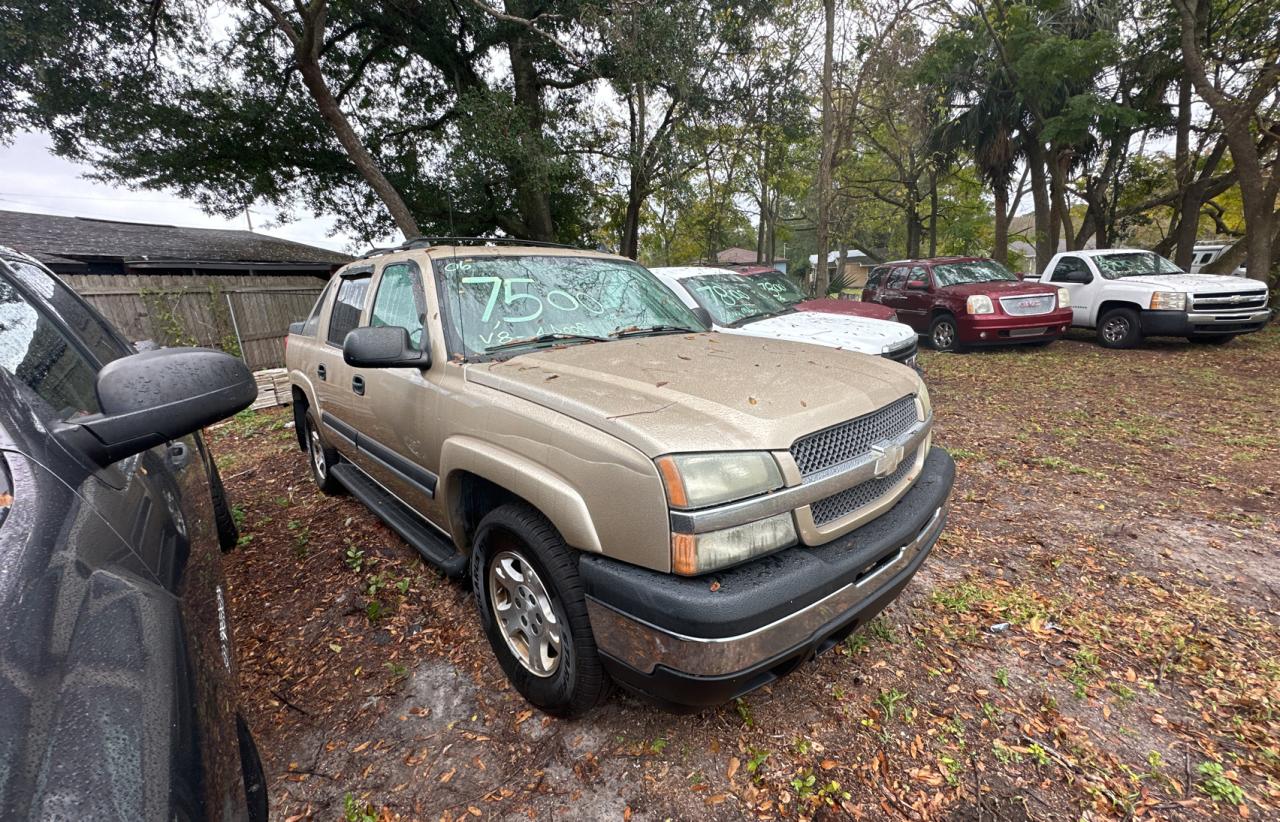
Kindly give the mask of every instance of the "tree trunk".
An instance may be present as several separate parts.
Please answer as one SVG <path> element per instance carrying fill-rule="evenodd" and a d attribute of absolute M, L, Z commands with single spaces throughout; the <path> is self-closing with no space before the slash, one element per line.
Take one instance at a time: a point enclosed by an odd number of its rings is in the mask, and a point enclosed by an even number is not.
<path fill-rule="evenodd" d="M 1036 263 L 1036 271 L 1043 273 L 1049 261 L 1057 251 L 1055 242 L 1051 241 L 1050 228 L 1050 213 L 1051 209 L 1046 171 L 1044 147 L 1040 140 L 1038 129 L 1028 128 L 1027 139 L 1027 159 L 1031 180 L 1031 186 L 1034 208 Z"/>
<path fill-rule="evenodd" d="M 834 130 L 835 124 L 833 85 L 833 50 L 835 19 L 835 0 L 823 0 L 825 22 L 822 85 L 821 153 L 817 184 L 816 264 L 812 282 L 812 292 L 820 296 L 825 295 L 829 284 L 827 263 L 829 240 L 829 229 L 831 190 L 835 148 Z"/>
<path fill-rule="evenodd" d="M 628 193 L 628 199 L 622 227 L 619 253 L 623 256 L 633 259 L 638 259 L 638 237 L 640 218 L 644 200 L 639 187 L 633 183 Z"/>
<path fill-rule="evenodd" d="M 537 70 L 527 38 L 533 35 L 525 34 L 512 40 L 508 46 L 515 100 L 526 116 L 528 127 L 537 138 L 541 138 L 544 121 L 543 105 Z M 554 241 L 556 235 L 549 194 L 544 183 L 521 168 L 517 180 L 517 206 L 528 235 L 527 239 Z M 506 8 L 508 13 L 526 16 L 524 8 L 513 8 L 516 4 L 508 1 Z"/>
<path fill-rule="evenodd" d="M 937 256 L 937 225 L 939 209 L 937 178 L 937 172 L 934 168 L 930 173 L 930 206 L 929 229 L 929 254 L 931 258 Z"/>
<path fill-rule="evenodd" d="M 1008 265 L 1008 230 L 1009 226 L 1008 203 L 1008 191 L 1007 184 L 998 182 L 993 184 L 994 210 L 994 229 L 993 258 L 1002 265 Z"/>

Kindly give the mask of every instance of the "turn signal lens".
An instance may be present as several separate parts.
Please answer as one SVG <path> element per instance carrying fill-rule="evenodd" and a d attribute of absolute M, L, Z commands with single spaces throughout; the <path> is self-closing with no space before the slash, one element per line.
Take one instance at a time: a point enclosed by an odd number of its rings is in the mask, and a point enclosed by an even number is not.
<path fill-rule="evenodd" d="M 791 514 L 785 513 L 731 528 L 695 535 L 676 533 L 672 535 L 672 571 L 680 575 L 691 576 L 735 565 L 795 544 L 797 536 Z"/>
<path fill-rule="evenodd" d="M 688 506 L 688 501 L 681 475 L 673 457 L 669 456 L 657 458 L 656 462 L 665 487 L 669 503 L 672 507 L 683 508 Z"/>

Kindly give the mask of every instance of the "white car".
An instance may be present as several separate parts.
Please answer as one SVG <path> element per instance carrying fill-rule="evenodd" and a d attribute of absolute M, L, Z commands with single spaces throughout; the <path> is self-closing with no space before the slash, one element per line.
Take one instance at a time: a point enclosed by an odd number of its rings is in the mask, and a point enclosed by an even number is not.
<path fill-rule="evenodd" d="M 1025 278 L 1068 289 L 1074 326 L 1095 329 L 1099 343 L 1108 348 L 1133 348 L 1146 336 L 1183 336 L 1192 341 L 1221 344 L 1240 334 L 1261 330 L 1271 318 L 1268 289 L 1264 282 L 1233 276 L 1185 273 L 1172 262 L 1154 252 L 1134 249 L 1064 251 L 1051 259 L 1044 273 Z"/>
<path fill-rule="evenodd" d="M 1190 267 L 1190 273 L 1200 273 L 1204 267 L 1218 259 L 1230 247 L 1224 244 L 1198 244 L 1193 248 L 1192 261 Z M 1247 269 L 1243 264 L 1232 270 L 1231 275 L 1243 277 L 1247 276 Z"/>
<path fill-rule="evenodd" d="M 911 327 L 899 322 L 846 315 L 815 312 L 799 312 L 777 300 L 775 296 L 746 277 L 718 268 L 692 266 L 656 268 L 650 270 L 688 306 L 707 315 L 714 330 L 723 333 L 808 343 L 885 357 L 916 368 L 917 334 Z"/>

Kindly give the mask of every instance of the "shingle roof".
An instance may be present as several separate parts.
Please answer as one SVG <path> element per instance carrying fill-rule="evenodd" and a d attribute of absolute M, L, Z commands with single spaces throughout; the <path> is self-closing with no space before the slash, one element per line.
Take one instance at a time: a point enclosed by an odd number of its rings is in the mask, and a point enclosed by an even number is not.
<path fill-rule="evenodd" d="M 731 247 L 718 252 L 716 256 L 718 263 L 725 264 L 757 264 L 757 251 L 738 247 Z M 787 258 L 781 257 L 776 257 L 775 261 L 783 261 Z"/>
<path fill-rule="evenodd" d="M 0 244 L 9 245 L 48 263 L 59 262 L 61 258 L 129 260 L 173 260 L 178 261 L 340 264 L 352 260 L 347 255 L 283 239 L 241 230 L 207 229 L 17 212 L 0 210 Z"/>

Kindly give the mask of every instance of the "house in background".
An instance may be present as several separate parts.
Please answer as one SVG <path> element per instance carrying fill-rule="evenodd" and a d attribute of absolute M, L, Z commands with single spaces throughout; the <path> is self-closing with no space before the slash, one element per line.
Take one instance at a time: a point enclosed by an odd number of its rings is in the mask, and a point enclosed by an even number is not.
<path fill-rule="evenodd" d="M 283 345 L 289 323 L 306 317 L 333 270 L 352 259 L 347 255 L 250 231 L 193 228 L 7 211 L 0 211 L 0 243 L 18 249 L 44 263 L 94 306 L 131 341 L 149 340 L 160 345 L 197 345 L 217 347 L 241 355 L 252 370 L 283 366 Z"/>
<path fill-rule="evenodd" d="M 716 256 L 716 264 L 723 267 L 734 268 L 755 267 L 759 265 L 768 265 L 784 273 L 787 273 L 787 261 L 785 257 L 777 257 L 770 263 L 758 263 L 757 258 L 757 251 L 738 247 L 731 247 L 718 252 Z"/>
<path fill-rule="evenodd" d="M 843 275 L 846 282 L 846 287 L 859 290 L 865 285 L 870 269 L 880 262 L 860 250 L 856 249 L 849 249 L 844 252 L 844 258 L 841 264 L 841 252 L 837 249 L 828 253 L 827 264 L 829 281 L 834 281 L 838 276 Z M 817 262 L 817 254 L 808 256 L 810 272 L 816 270 Z"/>

